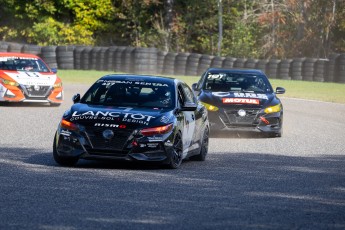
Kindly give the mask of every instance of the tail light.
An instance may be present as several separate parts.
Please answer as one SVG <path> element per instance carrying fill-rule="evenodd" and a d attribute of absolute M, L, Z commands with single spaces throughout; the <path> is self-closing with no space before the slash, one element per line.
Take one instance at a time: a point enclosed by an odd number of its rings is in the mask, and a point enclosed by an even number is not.
<path fill-rule="evenodd" d="M 168 133 L 168 132 L 172 130 L 173 124 L 168 124 L 168 125 L 156 127 L 150 128 L 146 128 L 141 130 L 141 134 L 145 136 L 151 136 L 155 135 Z"/>

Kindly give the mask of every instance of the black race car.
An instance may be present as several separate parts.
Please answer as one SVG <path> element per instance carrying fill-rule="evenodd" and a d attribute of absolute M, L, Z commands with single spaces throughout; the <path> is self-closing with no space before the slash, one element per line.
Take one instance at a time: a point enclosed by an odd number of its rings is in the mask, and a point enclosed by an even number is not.
<path fill-rule="evenodd" d="M 282 137 L 283 113 L 283 107 L 281 101 L 276 95 L 285 93 L 285 89 L 278 86 L 274 92 L 270 83 L 266 75 L 260 70 L 238 69 L 226 69 L 210 68 L 202 76 L 198 83 L 194 83 L 192 87 L 199 100 L 203 103 L 209 112 L 209 119 L 212 130 L 221 130 L 223 129 L 237 131 L 257 131 L 262 132 L 271 137 Z"/>
<path fill-rule="evenodd" d="M 73 97 L 74 105 L 65 112 L 58 126 L 53 145 L 53 156 L 58 165 L 71 166 L 77 163 L 78 159 L 103 159 L 107 160 L 114 159 L 160 162 L 165 163 L 171 168 L 178 168 L 183 160 L 187 158 L 203 161 L 207 155 L 209 130 L 208 115 L 206 108 L 198 102 L 191 89 L 183 82 L 176 79 L 155 76 L 133 75 L 106 75 L 95 82 L 82 98 L 78 93 Z"/>

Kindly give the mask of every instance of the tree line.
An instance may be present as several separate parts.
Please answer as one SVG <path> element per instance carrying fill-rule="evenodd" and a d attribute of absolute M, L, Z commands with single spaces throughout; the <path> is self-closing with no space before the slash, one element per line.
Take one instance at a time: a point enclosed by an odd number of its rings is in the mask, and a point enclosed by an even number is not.
<path fill-rule="evenodd" d="M 0 0 L 0 41 L 15 42 L 42 45 L 80 45 L 154 47 L 171 52 L 185 52 L 224 56 L 260 58 L 281 58 L 310 57 L 323 58 L 332 53 L 338 53 L 345 52 L 345 1 L 341 0 L 185 0 L 30 0 Z"/>

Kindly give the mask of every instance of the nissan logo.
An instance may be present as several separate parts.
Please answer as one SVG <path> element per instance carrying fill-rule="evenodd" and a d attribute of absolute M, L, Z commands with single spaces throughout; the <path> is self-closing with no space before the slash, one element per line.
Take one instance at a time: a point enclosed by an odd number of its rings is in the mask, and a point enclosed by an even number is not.
<path fill-rule="evenodd" d="M 238 115 L 242 117 L 246 116 L 246 111 L 242 109 L 241 108 L 238 112 Z"/>
<path fill-rule="evenodd" d="M 40 90 L 40 86 L 38 85 L 34 85 L 34 89 L 35 91 L 39 91 Z"/>
<path fill-rule="evenodd" d="M 114 136 L 114 132 L 112 130 L 108 129 L 104 130 L 102 134 L 105 139 L 109 140 L 113 138 Z"/>

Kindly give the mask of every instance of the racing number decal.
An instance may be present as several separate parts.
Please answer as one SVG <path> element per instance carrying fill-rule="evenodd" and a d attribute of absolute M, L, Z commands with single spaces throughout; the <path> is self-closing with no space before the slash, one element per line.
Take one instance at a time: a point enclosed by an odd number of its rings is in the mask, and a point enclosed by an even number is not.
<path fill-rule="evenodd" d="M 24 72 L 30 77 L 39 77 L 39 75 L 35 72 Z"/>

